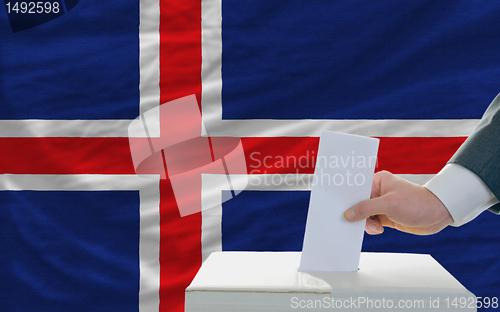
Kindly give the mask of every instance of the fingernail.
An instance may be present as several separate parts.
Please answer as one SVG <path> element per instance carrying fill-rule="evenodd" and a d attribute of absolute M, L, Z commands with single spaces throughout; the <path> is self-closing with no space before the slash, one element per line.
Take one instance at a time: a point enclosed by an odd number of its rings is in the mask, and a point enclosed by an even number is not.
<path fill-rule="evenodd" d="M 356 217 L 355 214 L 354 209 L 348 209 L 345 214 L 345 218 L 349 221 L 352 220 Z"/>
<path fill-rule="evenodd" d="M 369 228 L 371 232 L 378 233 L 379 231 L 377 227 L 378 226 L 373 225 L 375 224 L 371 224 L 367 227 Z"/>

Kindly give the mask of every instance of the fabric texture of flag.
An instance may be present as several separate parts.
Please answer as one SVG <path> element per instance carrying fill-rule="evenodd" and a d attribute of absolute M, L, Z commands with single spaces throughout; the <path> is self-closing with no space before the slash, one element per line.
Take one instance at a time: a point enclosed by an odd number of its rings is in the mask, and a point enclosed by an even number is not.
<path fill-rule="evenodd" d="M 376 171 L 388 170 L 421 185 L 437 173 L 471 132 L 494 97 L 500 92 L 500 30 L 498 23 L 500 4 L 496 1 L 364 1 L 262 1 L 192 0 L 46 1 L 29 16 L 30 2 L 4 0 L 5 11 L 0 14 L 0 214 L 2 225 L 0 241 L 0 311 L 184 311 L 184 292 L 205 258 L 213 251 L 301 251 L 312 176 L 320 130 L 330 130 L 381 138 Z M 212 208 L 181 217 L 170 179 L 144 179 L 136 174 L 129 144 L 129 124 L 158 105 L 195 94 L 207 136 L 239 138 L 248 170 L 234 173 L 234 179 L 244 177 L 248 185 L 229 201 L 234 189 L 219 188 L 220 198 L 213 199 L 201 191 L 220 179 L 215 173 L 201 176 L 200 203 Z M 416 236 L 389 229 L 377 236 L 364 235 L 363 251 L 423 253 L 430 254 L 478 298 L 500 297 L 497 216 L 486 211 L 473 221 L 459 228 L 450 227 L 432 236 Z M 149 137 L 165 137 L 160 126 L 150 129 Z"/>

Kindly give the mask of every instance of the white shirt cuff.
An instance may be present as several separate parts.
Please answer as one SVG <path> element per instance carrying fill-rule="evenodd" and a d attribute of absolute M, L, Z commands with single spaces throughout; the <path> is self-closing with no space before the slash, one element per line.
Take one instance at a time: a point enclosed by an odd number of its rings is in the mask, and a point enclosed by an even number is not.
<path fill-rule="evenodd" d="M 476 217 L 481 213 L 493 205 L 499 202 L 490 190 L 478 176 L 471 171 L 458 164 L 450 163 L 445 166 L 440 172 L 423 186 L 439 198 L 441 202 L 445 205 L 454 221 L 453 226 L 460 226 L 470 221 Z"/>

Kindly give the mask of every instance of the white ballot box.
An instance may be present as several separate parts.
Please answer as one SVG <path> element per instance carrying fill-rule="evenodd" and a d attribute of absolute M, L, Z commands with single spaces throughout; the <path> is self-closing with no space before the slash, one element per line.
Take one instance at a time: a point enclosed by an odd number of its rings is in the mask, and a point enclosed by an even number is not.
<path fill-rule="evenodd" d="M 185 312 L 212 311 L 217 312 L 226 311 L 230 312 L 263 311 L 269 312 L 292 311 L 392 311 L 476 311 L 476 298 L 436 261 L 430 255 L 387 253 L 362 253 L 358 272 L 298 272 L 301 252 L 216 252 L 209 256 L 186 291 Z"/>

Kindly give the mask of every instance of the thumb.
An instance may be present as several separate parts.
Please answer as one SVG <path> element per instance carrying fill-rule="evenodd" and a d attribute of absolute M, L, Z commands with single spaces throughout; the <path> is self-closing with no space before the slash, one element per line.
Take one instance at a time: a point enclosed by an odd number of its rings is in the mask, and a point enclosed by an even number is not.
<path fill-rule="evenodd" d="M 379 197 L 366 200 L 360 202 L 351 207 L 344 212 L 344 218 L 348 221 L 352 222 L 359 221 L 366 219 L 371 216 L 382 214 L 386 214 L 386 211 L 389 205 L 388 205 L 386 196 L 381 196 L 383 197 Z"/>

